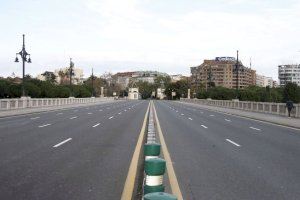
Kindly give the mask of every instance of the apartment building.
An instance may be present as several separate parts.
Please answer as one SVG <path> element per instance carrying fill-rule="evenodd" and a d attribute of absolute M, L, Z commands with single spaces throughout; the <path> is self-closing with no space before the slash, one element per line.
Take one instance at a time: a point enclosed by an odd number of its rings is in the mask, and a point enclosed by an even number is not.
<path fill-rule="evenodd" d="M 279 65 L 278 68 L 278 74 L 279 84 L 280 86 L 284 86 L 289 82 L 295 83 L 300 86 L 300 65 Z"/>
<path fill-rule="evenodd" d="M 238 71 L 236 67 L 237 65 L 236 59 L 233 57 L 217 57 L 212 60 L 206 60 L 200 65 L 195 67 L 191 67 L 191 84 L 204 84 L 207 88 L 212 82 L 216 86 L 220 86 L 228 88 L 236 88 L 237 86 L 241 89 L 251 85 L 255 85 L 256 79 L 256 71 L 246 67 L 240 62 L 239 63 Z"/>

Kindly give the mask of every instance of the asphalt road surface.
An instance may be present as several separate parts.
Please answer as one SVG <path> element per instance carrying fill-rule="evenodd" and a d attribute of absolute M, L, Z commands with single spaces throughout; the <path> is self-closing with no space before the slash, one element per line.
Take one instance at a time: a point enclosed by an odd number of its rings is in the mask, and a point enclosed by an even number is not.
<path fill-rule="evenodd" d="M 0 118 L 0 199 L 11 200 L 33 200 L 37 199 L 56 200 L 64 199 L 85 200 L 95 199 L 108 200 L 116 200 L 120 199 L 134 150 L 137 142 L 149 101 L 117 101 L 111 103 L 87 106 L 5 118 Z M 218 199 L 227 200 L 280 199 L 295 200 L 300 199 L 300 130 L 274 125 L 206 110 L 199 107 L 172 101 L 155 101 L 155 106 L 160 124 L 172 161 L 181 191 L 185 200 L 211 200 Z"/>
<path fill-rule="evenodd" d="M 197 107 L 176 102 L 164 101 L 156 101 L 155 105 L 160 123 L 172 160 L 173 164 L 184 199 L 194 200 L 223 199 L 221 200 L 270 199 L 280 199 L 295 200 L 300 199 L 300 131 L 293 129 L 278 126 L 232 116 L 206 110 Z"/>
<path fill-rule="evenodd" d="M 98 199 L 120 199 L 133 152 L 139 135 L 149 101 L 120 101 L 111 103 L 74 108 L 29 115 L 4 118 L 0 118 L 0 200 L 29 200 L 42 199 L 57 200 L 78 199 L 83 200 Z"/>

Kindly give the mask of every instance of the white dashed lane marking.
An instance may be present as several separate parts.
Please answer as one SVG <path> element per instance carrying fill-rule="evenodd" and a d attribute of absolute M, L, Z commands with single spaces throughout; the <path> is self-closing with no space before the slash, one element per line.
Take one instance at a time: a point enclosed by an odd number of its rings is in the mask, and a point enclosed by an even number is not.
<path fill-rule="evenodd" d="M 204 125 L 200 125 L 204 128 L 206 129 L 209 128 Z"/>
<path fill-rule="evenodd" d="M 41 118 L 39 117 L 34 117 L 29 119 L 31 119 L 32 120 Z"/>
<path fill-rule="evenodd" d="M 115 116 L 111 116 L 110 118 L 109 116 L 109 119 L 113 119 L 114 117 Z"/>
<path fill-rule="evenodd" d="M 188 119 L 190 120 L 194 120 L 193 119 L 189 117 Z"/>
<path fill-rule="evenodd" d="M 76 119 L 78 117 L 76 116 L 72 117 L 69 119 Z"/>
<path fill-rule="evenodd" d="M 40 125 L 39 128 L 41 128 L 46 127 L 52 125 L 50 124 L 43 124 L 45 125 Z"/>
<path fill-rule="evenodd" d="M 261 131 L 261 129 L 253 127 L 249 127 L 249 128 L 254 130 Z"/>
<path fill-rule="evenodd" d="M 239 147 L 242 146 L 237 143 L 229 139 L 226 139 L 226 141 L 227 141 L 234 145 L 238 147 Z"/>
<path fill-rule="evenodd" d="M 72 140 L 72 138 L 69 138 L 53 146 L 53 148 L 56 148 L 66 143 L 66 142 L 70 142 L 68 141 Z"/>
<path fill-rule="evenodd" d="M 93 126 L 92 127 L 94 128 L 100 125 L 100 123 L 98 123 Z"/>

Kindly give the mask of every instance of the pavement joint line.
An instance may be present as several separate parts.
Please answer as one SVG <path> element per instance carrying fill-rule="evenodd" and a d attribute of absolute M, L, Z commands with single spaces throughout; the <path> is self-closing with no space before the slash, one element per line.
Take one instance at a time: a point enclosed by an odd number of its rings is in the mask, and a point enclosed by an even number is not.
<path fill-rule="evenodd" d="M 261 131 L 261 129 L 253 127 L 249 127 L 249 128 L 254 130 Z"/>
<path fill-rule="evenodd" d="M 76 119 L 78 117 L 76 116 L 72 117 L 69 119 Z"/>
<path fill-rule="evenodd" d="M 151 102 L 153 106 L 153 112 L 157 127 L 157 131 L 159 136 L 160 141 L 163 154 L 166 161 L 167 172 L 171 188 L 173 195 L 175 195 L 176 196 L 178 200 L 183 200 L 183 198 L 179 185 L 175 172 L 173 167 L 173 163 L 171 159 L 170 154 L 169 152 L 166 144 L 164 138 L 161 128 L 160 124 L 156 111 L 154 103 L 151 100 Z"/>
<path fill-rule="evenodd" d="M 94 128 L 100 125 L 100 123 L 98 123 L 93 126 L 92 127 Z"/>
<path fill-rule="evenodd" d="M 31 119 L 32 120 L 41 118 L 39 117 L 34 117 L 29 119 Z"/>
<path fill-rule="evenodd" d="M 204 125 L 200 125 L 204 128 L 206 129 L 209 128 Z"/>
<path fill-rule="evenodd" d="M 71 138 L 69 138 L 53 146 L 53 148 L 56 148 L 70 141 L 71 140 L 73 139 Z"/>
<path fill-rule="evenodd" d="M 50 124 L 43 124 L 45 125 L 40 125 L 39 128 L 41 128 L 46 127 L 52 125 Z"/>
<path fill-rule="evenodd" d="M 238 147 L 239 147 L 242 146 L 237 143 L 229 139 L 227 139 L 225 140 L 232 144 Z"/>
<path fill-rule="evenodd" d="M 134 189 L 134 185 L 137 173 L 138 163 L 139 157 L 140 155 L 144 137 L 147 123 L 147 119 L 149 111 L 150 106 L 150 102 L 149 102 L 147 110 L 145 114 L 144 120 L 142 126 L 139 136 L 133 155 L 129 168 L 128 173 L 126 179 L 121 197 L 121 200 L 131 200 L 132 198 L 133 193 Z"/>

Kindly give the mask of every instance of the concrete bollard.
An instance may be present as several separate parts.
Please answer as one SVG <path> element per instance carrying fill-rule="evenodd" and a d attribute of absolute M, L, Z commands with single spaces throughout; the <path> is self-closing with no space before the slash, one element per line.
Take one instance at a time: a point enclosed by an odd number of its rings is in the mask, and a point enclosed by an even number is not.
<path fill-rule="evenodd" d="M 144 188 L 144 194 L 152 193 L 153 192 L 164 192 L 163 180 L 163 176 L 165 172 L 166 166 L 166 162 L 164 159 L 158 158 L 152 158 L 150 159 L 146 159 L 145 162 L 145 168 L 146 178 Z"/>
<path fill-rule="evenodd" d="M 161 192 L 153 192 L 155 193 L 150 193 L 145 195 L 144 198 L 144 200 L 177 200 L 177 198 L 173 195 L 167 193 Z"/>
<path fill-rule="evenodd" d="M 157 143 L 146 143 L 144 146 L 144 153 L 145 159 L 156 158 L 158 158 L 159 154 L 160 156 L 161 145 Z"/>

